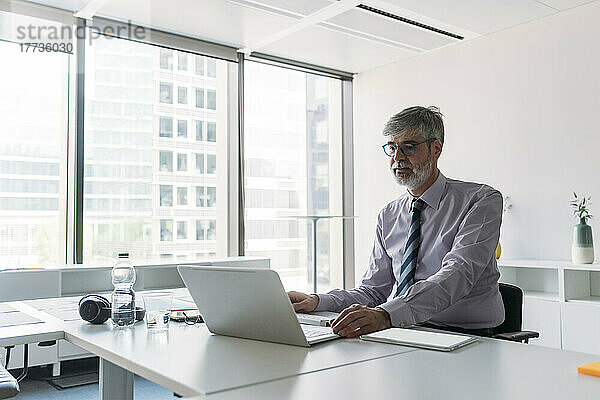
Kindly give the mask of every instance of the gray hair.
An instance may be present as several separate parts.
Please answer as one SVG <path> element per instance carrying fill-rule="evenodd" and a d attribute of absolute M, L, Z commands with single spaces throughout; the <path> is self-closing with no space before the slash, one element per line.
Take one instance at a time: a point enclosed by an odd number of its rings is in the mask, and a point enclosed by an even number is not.
<path fill-rule="evenodd" d="M 435 139 L 439 139 L 442 144 L 444 143 L 444 126 L 441 113 L 438 107 L 432 106 L 426 107 L 418 106 L 414 106 L 405 109 L 391 117 L 384 127 L 383 136 L 401 136 L 408 133 L 420 133 L 426 140 Z"/>

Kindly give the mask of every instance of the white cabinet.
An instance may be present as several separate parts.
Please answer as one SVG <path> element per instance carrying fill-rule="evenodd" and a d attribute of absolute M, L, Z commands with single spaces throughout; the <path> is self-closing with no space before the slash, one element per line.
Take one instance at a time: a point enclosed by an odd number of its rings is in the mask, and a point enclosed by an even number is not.
<path fill-rule="evenodd" d="M 501 275 L 500 281 L 517 285 L 524 290 L 523 329 L 540 332 L 540 338 L 531 340 L 530 343 L 569 350 L 600 354 L 600 264 L 591 264 L 579 265 L 564 261 L 524 260 L 499 260 L 498 264 Z"/>
<path fill-rule="evenodd" d="M 547 347 L 561 349 L 561 309 L 558 301 L 552 301 L 529 297 L 525 297 L 523 311 L 523 324 L 522 329 L 540 332 L 540 337 L 536 339 L 531 339 L 529 343 Z"/>
<path fill-rule="evenodd" d="M 562 314 L 563 348 L 567 350 L 577 351 L 598 354 L 600 354 L 600 304 L 589 304 L 574 302 L 561 303 Z"/>

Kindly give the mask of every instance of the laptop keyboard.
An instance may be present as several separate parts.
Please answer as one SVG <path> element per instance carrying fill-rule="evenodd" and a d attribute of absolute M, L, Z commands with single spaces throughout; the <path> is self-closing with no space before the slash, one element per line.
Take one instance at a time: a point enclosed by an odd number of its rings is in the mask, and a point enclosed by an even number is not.
<path fill-rule="evenodd" d="M 317 328 L 312 326 L 301 325 L 301 326 L 306 338 L 309 339 L 321 336 L 327 335 L 332 333 L 331 329 L 329 329 L 321 327 Z"/>

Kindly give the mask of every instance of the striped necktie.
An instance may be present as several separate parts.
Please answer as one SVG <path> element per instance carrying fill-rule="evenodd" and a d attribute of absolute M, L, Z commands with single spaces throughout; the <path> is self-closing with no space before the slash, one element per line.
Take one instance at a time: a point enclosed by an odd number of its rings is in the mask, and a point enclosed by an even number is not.
<path fill-rule="evenodd" d="M 395 297 L 402 296 L 414 282 L 415 270 L 416 270 L 420 240 L 420 230 L 421 222 L 420 220 L 421 212 L 425 204 L 422 199 L 414 199 L 412 203 L 412 216 L 406 245 L 402 260 L 401 272 L 398 281 L 397 291 Z"/>

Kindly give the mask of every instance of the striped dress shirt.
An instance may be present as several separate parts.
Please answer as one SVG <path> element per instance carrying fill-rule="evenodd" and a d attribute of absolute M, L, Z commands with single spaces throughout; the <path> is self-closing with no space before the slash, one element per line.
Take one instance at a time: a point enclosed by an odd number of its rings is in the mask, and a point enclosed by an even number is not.
<path fill-rule="evenodd" d="M 390 296 L 401 273 L 402 260 L 410 226 L 412 195 L 408 192 L 384 207 L 379 213 L 374 244 L 368 267 L 359 287 L 351 290 L 334 290 L 326 294 L 319 294 L 319 303 L 315 311 L 340 311 L 349 306 L 356 303 L 371 307 L 380 307 L 388 312 L 393 326 L 402 327 L 426 322 L 443 326 L 454 326 L 467 329 L 494 328 L 504 321 L 504 309 L 498 286 L 499 273 L 495 257 L 495 249 L 498 242 L 502 215 L 502 194 L 488 185 L 448 179 L 440 172 L 436 181 L 420 197 L 426 204 L 421 213 L 421 240 L 413 285 L 402 295 L 394 298 Z"/>

